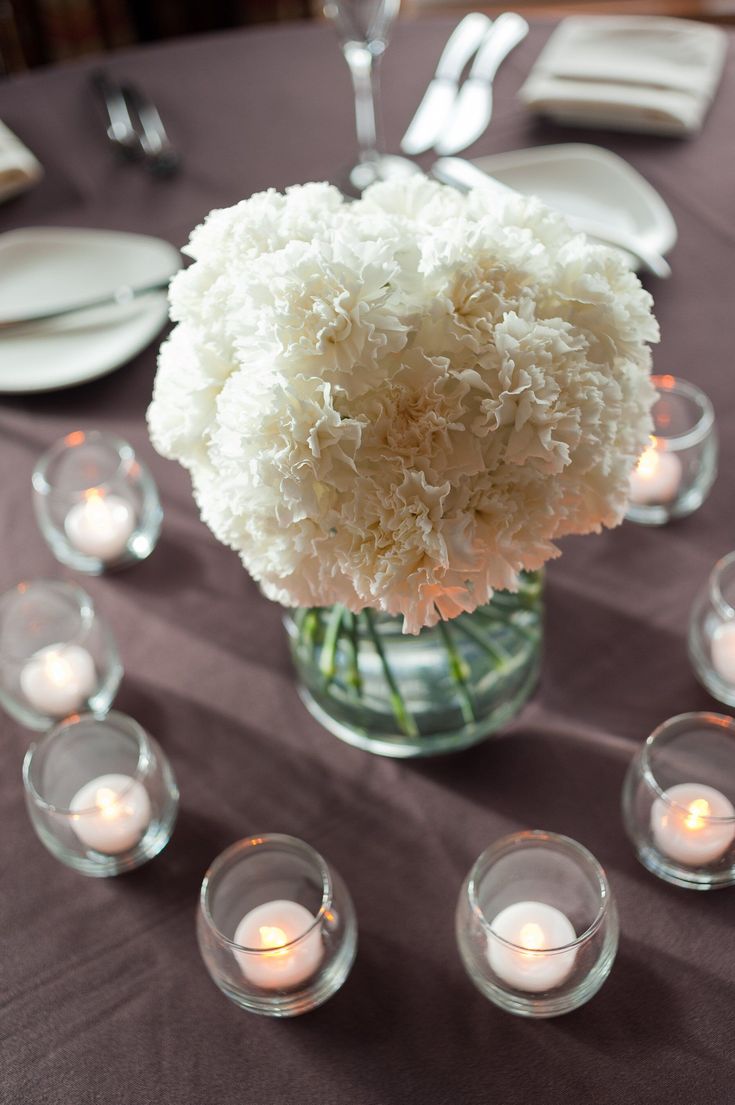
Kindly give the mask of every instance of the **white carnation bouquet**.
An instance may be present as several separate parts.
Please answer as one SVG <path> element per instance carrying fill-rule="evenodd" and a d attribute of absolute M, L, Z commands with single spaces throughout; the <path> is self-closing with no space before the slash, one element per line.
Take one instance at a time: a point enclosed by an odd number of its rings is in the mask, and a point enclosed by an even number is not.
<path fill-rule="evenodd" d="M 619 524 L 625 509 L 630 473 L 652 430 L 649 344 L 659 337 L 650 298 L 618 253 L 571 232 L 566 221 L 533 198 L 464 195 L 420 177 L 369 188 L 359 202 L 346 202 L 333 186 L 313 184 L 259 194 L 231 208 L 212 212 L 193 234 L 187 251 L 195 262 L 172 282 L 170 297 L 175 328 L 161 350 L 149 425 L 155 448 L 188 468 L 203 519 L 221 541 L 235 550 L 267 596 L 291 607 L 341 606 L 354 613 L 366 610 L 402 615 L 409 634 L 487 604 L 496 590 L 518 590 L 520 572 L 536 570 L 557 553 L 556 539 Z"/>

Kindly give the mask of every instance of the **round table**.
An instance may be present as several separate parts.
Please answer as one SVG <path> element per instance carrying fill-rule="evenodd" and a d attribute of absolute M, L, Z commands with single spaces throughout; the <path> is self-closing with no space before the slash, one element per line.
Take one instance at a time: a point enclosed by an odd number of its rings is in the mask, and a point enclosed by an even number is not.
<path fill-rule="evenodd" d="M 564 556 L 548 570 L 547 642 L 542 683 L 533 701 L 505 734 L 457 757 L 410 763 L 378 759 L 341 744 L 309 718 L 296 695 L 279 609 L 262 598 L 233 553 L 218 544 L 198 518 L 184 471 L 158 457 L 148 444 L 144 419 L 154 375 L 154 347 L 108 378 L 65 392 L 0 400 L 0 522 L 3 534 L 0 591 L 27 577 L 72 578 L 50 555 L 33 520 L 29 479 L 34 460 L 55 438 L 79 426 L 113 430 L 130 440 L 153 469 L 166 511 L 163 538 L 150 560 L 120 575 L 81 580 L 117 633 L 126 670 L 116 705 L 148 727 L 169 754 L 182 790 L 180 820 L 167 851 L 131 876 L 88 880 L 57 863 L 36 840 L 24 811 L 20 766 L 30 735 L 3 716 L 0 788 L 3 953 L 0 1098 L 11 1105 L 490 1105 L 730 1103 L 735 962 L 732 938 L 734 891 L 693 895 L 658 882 L 638 864 L 622 829 L 618 800 L 625 769 L 639 742 L 667 715 L 717 706 L 694 679 L 685 650 L 689 609 L 713 562 L 734 545 L 735 459 L 732 316 L 735 65 L 732 54 L 702 135 L 686 140 L 567 130 L 525 117 L 515 95 L 550 28 L 540 23 L 499 72 L 494 122 L 470 155 L 559 141 L 595 141 L 625 156 L 663 194 L 679 225 L 670 282 L 650 282 L 662 331 L 654 368 L 699 382 L 715 401 L 721 433 L 721 472 L 711 496 L 699 513 L 662 530 L 634 526 L 564 543 Z M 329 26 L 297 25 L 218 35 L 121 53 L 109 59 L 109 72 L 139 81 L 155 100 L 185 163 L 179 177 L 162 181 L 113 157 L 87 83 L 92 61 L 36 72 L 0 83 L 0 116 L 42 160 L 47 176 L 35 190 L 0 208 L 0 230 L 29 225 L 86 226 L 154 233 L 180 246 L 205 213 L 264 188 L 336 176 L 355 154 L 348 74 Z M 590 848 L 607 869 L 621 911 L 621 950 L 609 981 L 587 1007 L 556 1021 L 530 1023 L 505 1014 L 484 1000 L 467 979 L 456 952 L 452 917 L 462 879 L 476 856 L 491 840 L 523 826 L 567 833 Z M 358 959 L 344 989 L 317 1012 L 284 1024 L 244 1013 L 224 999 L 207 976 L 196 948 L 194 915 L 202 873 L 221 848 L 244 835 L 283 831 L 306 839 L 340 869 L 355 898 L 360 928 Z M 399 24 L 384 63 L 384 108 L 388 147 L 396 149 L 453 23 L 428 19 Z"/>

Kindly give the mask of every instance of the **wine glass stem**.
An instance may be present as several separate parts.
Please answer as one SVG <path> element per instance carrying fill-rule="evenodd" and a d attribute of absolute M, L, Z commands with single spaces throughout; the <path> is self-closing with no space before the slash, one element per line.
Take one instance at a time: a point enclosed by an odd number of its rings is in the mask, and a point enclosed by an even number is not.
<path fill-rule="evenodd" d="M 355 103 L 356 127 L 360 162 L 376 161 L 379 157 L 376 118 L 376 103 L 378 86 L 377 77 L 377 60 L 367 47 L 351 43 L 344 47 L 344 54 L 349 67 L 354 89 Z"/>

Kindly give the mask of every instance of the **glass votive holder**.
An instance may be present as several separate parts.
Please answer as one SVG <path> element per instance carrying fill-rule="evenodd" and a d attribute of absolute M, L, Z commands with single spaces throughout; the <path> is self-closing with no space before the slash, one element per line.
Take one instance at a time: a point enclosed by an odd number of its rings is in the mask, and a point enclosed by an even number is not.
<path fill-rule="evenodd" d="M 713 696 L 724 703 L 735 707 L 735 552 L 731 552 L 716 563 L 706 584 L 695 599 L 690 616 L 688 643 L 690 658 L 696 675 Z"/>
<path fill-rule="evenodd" d="M 41 841 L 57 859 L 88 876 L 115 876 L 140 866 L 161 852 L 171 837 L 178 807 L 178 791 L 170 765 L 156 742 L 134 719 L 113 710 L 104 719 L 88 713 L 73 716 L 49 731 L 28 749 L 22 769 L 29 817 Z"/>
<path fill-rule="evenodd" d="M 152 476 L 127 442 L 113 435 L 96 431 L 73 431 L 59 441 L 37 461 L 32 478 L 34 504 L 39 528 L 58 561 L 89 575 L 124 567 L 144 559 L 153 551 L 160 533 L 162 514 L 158 493 Z"/>
<path fill-rule="evenodd" d="M 103 619 L 96 614 L 90 596 L 77 585 L 65 582 L 41 580 L 21 583 L 0 598 L 0 705 L 24 726 L 38 730 L 46 730 L 61 718 L 86 710 L 101 714 L 106 713 L 115 697 L 123 671 L 113 636 Z"/>
<path fill-rule="evenodd" d="M 667 720 L 651 734 L 631 763 L 623 788 L 623 816 L 625 827 L 641 862 L 649 871 L 666 881 L 685 888 L 706 890 L 735 884 L 735 720 L 715 713 L 686 713 Z"/>
<path fill-rule="evenodd" d="M 523 831 L 504 837 L 484 851 L 467 876 L 460 893 L 456 914 L 456 932 L 460 956 L 470 977 L 480 992 L 501 1008 L 513 1014 L 530 1017 L 549 1017 L 573 1011 L 596 993 L 609 974 L 616 955 L 618 940 L 618 920 L 614 900 L 603 869 L 587 849 L 568 837 L 541 831 Z"/>
<path fill-rule="evenodd" d="M 650 444 L 644 451 L 630 477 L 629 500 L 625 518 L 642 524 L 661 525 L 672 519 L 689 515 L 701 506 L 711 489 L 717 471 L 717 443 L 713 405 L 700 387 L 667 374 L 651 377 L 659 395 L 652 409 L 654 428 Z"/>
<path fill-rule="evenodd" d="M 236 1004 L 252 1012 L 275 1017 L 296 1016 L 320 1006 L 342 986 L 354 962 L 357 944 L 357 924 L 351 897 L 338 873 L 309 845 L 291 836 L 271 834 L 243 839 L 225 850 L 207 871 L 201 889 L 197 926 L 199 945 L 206 968 L 217 986 Z"/>

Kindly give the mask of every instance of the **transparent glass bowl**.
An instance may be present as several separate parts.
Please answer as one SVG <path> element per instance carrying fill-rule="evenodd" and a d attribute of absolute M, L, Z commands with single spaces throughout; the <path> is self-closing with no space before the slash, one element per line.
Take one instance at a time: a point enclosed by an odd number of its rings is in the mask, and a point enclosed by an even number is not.
<path fill-rule="evenodd" d="M 206 967 L 214 982 L 234 1003 L 251 1012 L 274 1017 L 293 1017 L 320 1006 L 344 984 L 356 955 L 357 927 L 353 903 L 341 878 L 310 845 L 287 835 L 272 834 L 250 837 L 233 844 L 216 859 L 205 876 L 201 890 L 197 922 L 199 946 Z"/>
<path fill-rule="evenodd" d="M 510 1013 L 530 1017 L 551 1017 L 571 1011 L 588 1001 L 600 988 L 612 968 L 618 945 L 618 921 L 615 903 L 603 869 L 584 847 L 567 837 L 543 831 L 523 831 L 504 837 L 484 851 L 468 874 L 460 893 L 456 913 L 456 934 L 460 955 L 471 980 L 488 999 Z"/>
<path fill-rule="evenodd" d="M 58 581 L 22 582 L 0 598 L 0 705 L 22 725 L 40 731 L 47 729 L 61 718 L 86 709 L 103 715 L 110 707 L 124 672 L 113 636 L 105 621 L 97 615 L 90 596 L 77 585 Z"/>
<path fill-rule="evenodd" d="M 156 486 L 150 473 L 127 442 L 107 432 L 78 430 L 66 435 L 37 461 L 32 478 L 34 507 L 41 532 L 56 558 L 62 563 L 88 575 L 125 567 L 144 559 L 155 549 L 162 523 L 162 512 Z"/>
<path fill-rule="evenodd" d="M 34 828 L 46 848 L 62 862 L 86 875 L 102 877 L 117 875 L 136 868 L 161 852 L 171 837 L 178 808 L 178 791 L 171 767 L 156 741 L 133 719 L 116 711 L 101 719 L 89 713 L 67 719 L 29 747 L 22 767 L 28 812 Z"/>
<path fill-rule="evenodd" d="M 735 722 L 732 718 L 712 713 L 686 713 L 667 720 L 652 733 L 632 761 L 626 776 L 622 799 L 624 825 L 641 862 L 649 871 L 666 881 L 685 888 L 706 890 L 735 884 Z"/>
<path fill-rule="evenodd" d="M 689 515 L 699 508 L 705 500 L 715 480 L 717 468 L 717 443 L 713 405 L 704 392 L 695 385 L 667 374 L 651 377 L 659 394 L 652 410 L 654 429 L 650 446 L 645 450 L 631 476 L 629 504 L 625 515 L 628 519 L 642 524 L 661 525 L 672 519 Z"/>
<path fill-rule="evenodd" d="M 711 694 L 721 702 L 735 707 L 735 552 L 731 552 L 716 563 L 706 584 L 696 598 L 691 611 L 688 642 L 690 658 L 696 675 Z"/>

